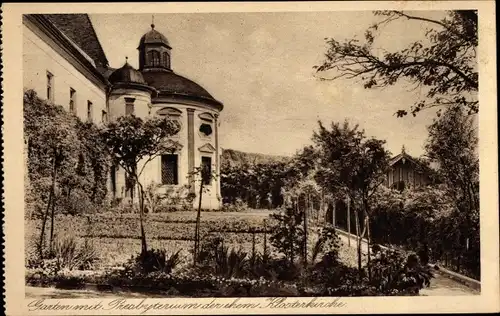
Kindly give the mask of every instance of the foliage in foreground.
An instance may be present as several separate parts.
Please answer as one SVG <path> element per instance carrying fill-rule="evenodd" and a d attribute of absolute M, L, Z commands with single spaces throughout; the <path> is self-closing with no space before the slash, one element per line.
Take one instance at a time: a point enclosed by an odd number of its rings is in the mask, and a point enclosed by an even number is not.
<path fill-rule="evenodd" d="M 43 259 L 37 256 L 29 258 L 27 267 L 46 274 L 57 274 L 62 271 L 79 270 L 87 270 L 93 268 L 95 263 L 98 259 L 97 251 L 93 244 L 87 241 L 82 243 L 77 241 L 73 235 L 64 234 L 55 236 L 53 251 L 44 256 Z"/>
<path fill-rule="evenodd" d="M 46 226 L 50 219 L 50 231 L 48 244 L 49 252 L 53 251 L 55 233 L 55 215 L 59 213 L 88 213 L 93 207 L 102 205 L 107 192 L 107 171 L 109 163 L 109 158 L 100 141 L 100 132 L 96 125 L 88 122 L 82 122 L 75 116 L 65 111 L 62 107 L 51 104 L 39 98 L 34 91 L 30 90 L 24 93 L 24 137 L 27 148 L 27 171 L 26 205 L 29 217 L 40 219 L 42 224 L 37 244 L 39 255 L 43 256 L 47 247 L 46 236 Z"/>
<path fill-rule="evenodd" d="M 357 296 L 380 295 L 417 295 L 419 290 L 427 284 L 432 275 L 410 257 L 393 254 L 376 257 L 373 261 L 374 278 L 370 283 L 366 278 L 360 279 L 356 269 L 345 267 L 330 255 L 325 255 L 314 268 L 304 270 L 297 266 L 295 271 L 290 271 L 286 261 L 276 258 L 270 258 L 266 261 L 258 260 L 252 264 L 247 253 L 232 249 L 227 251 L 220 251 L 218 257 L 206 260 L 203 265 L 179 270 L 157 269 L 146 274 L 144 269 L 132 269 L 126 265 L 124 269 L 100 273 L 78 273 L 78 271 L 53 271 L 27 270 L 26 283 L 35 286 L 54 286 L 67 289 L 82 288 L 87 284 L 97 284 L 98 288 L 110 290 L 114 287 L 127 288 L 134 291 L 164 293 L 170 296 L 224 297 L 237 296 Z M 145 261 L 135 261 L 134 266 L 143 264 L 150 265 Z M 259 265 L 264 265 L 265 270 L 254 268 Z M 259 271 L 267 271 L 263 275 Z"/>

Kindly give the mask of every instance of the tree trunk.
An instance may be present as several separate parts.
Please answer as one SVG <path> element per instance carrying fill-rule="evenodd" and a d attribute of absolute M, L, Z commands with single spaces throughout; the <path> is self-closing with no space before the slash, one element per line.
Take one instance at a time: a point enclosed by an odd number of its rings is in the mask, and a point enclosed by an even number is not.
<path fill-rule="evenodd" d="M 348 246 L 350 246 L 351 242 L 351 220 L 350 203 L 350 198 L 347 198 L 347 223 L 346 227 L 348 231 Z"/>
<path fill-rule="evenodd" d="M 56 199 L 55 194 L 55 190 L 57 171 L 56 157 L 56 153 L 55 152 L 54 157 L 52 174 L 51 193 L 52 198 L 51 209 L 51 226 L 49 244 L 49 253 L 52 253 L 53 236 L 54 232 L 54 217 L 55 201 Z M 49 210 L 47 207 L 47 214 Z"/>
<path fill-rule="evenodd" d="M 362 257 L 361 244 L 361 240 L 359 232 L 360 227 L 359 226 L 359 216 L 358 211 L 355 207 L 354 212 L 355 218 L 355 222 L 357 241 L 358 267 L 358 269 L 360 277 L 362 276 L 362 260 L 361 262 Z"/>
<path fill-rule="evenodd" d="M 303 222 L 304 234 L 303 252 L 304 258 L 304 267 L 307 267 L 308 263 L 308 257 L 307 259 L 308 251 L 308 247 L 307 249 L 308 243 L 308 227 L 307 223 L 308 219 L 309 197 L 309 195 L 306 195 L 305 198 L 306 199 L 304 209 L 304 224 Z"/>
<path fill-rule="evenodd" d="M 252 229 L 252 252 L 251 263 L 252 269 L 255 269 L 256 250 L 256 234 L 254 229 Z"/>
<path fill-rule="evenodd" d="M 144 192 L 143 187 L 139 180 L 137 176 L 135 176 L 136 180 L 137 180 L 137 184 L 139 188 L 138 192 L 139 198 L 139 205 L 140 211 L 139 209 L 140 216 L 140 220 L 141 240 L 141 253 L 144 254 L 147 252 L 147 243 L 145 230 L 144 225 Z"/>
<path fill-rule="evenodd" d="M 52 201 L 52 197 L 53 193 L 52 188 L 50 191 L 48 200 L 46 210 L 43 216 L 42 223 L 41 231 L 38 248 L 39 248 L 39 251 L 40 259 L 43 259 L 43 248 L 45 229 L 46 223 L 48 216 L 50 208 Z"/>
<path fill-rule="evenodd" d="M 51 227 L 50 231 L 49 248 L 49 253 L 52 253 L 53 247 L 54 237 L 54 233 L 55 215 L 56 197 L 54 191 L 53 195 L 53 199 L 51 207 Z"/>
<path fill-rule="evenodd" d="M 200 238 L 199 233 L 200 225 L 201 211 L 203 187 L 203 176 L 200 182 L 200 184 L 199 199 L 196 222 L 195 229 L 195 241 L 193 259 L 194 264 L 198 263 L 197 262 L 197 258 L 199 250 L 199 242 Z"/>
<path fill-rule="evenodd" d="M 370 282 L 371 280 L 371 243 L 370 224 L 370 220 L 367 214 L 365 214 L 366 218 L 365 219 L 365 225 L 367 233 L 367 256 L 368 264 L 367 262 L 368 270 L 368 278 Z"/>
<path fill-rule="evenodd" d="M 268 253 L 267 244 L 267 222 L 268 221 L 264 220 L 264 234 L 263 239 L 264 237 L 263 254 L 263 259 L 264 263 L 267 263 L 267 251 Z"/>

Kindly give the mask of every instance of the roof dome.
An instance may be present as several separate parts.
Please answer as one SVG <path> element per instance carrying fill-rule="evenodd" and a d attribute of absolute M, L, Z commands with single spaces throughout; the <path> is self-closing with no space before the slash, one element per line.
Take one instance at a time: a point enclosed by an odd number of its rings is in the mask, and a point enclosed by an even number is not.
<path fill-rule="evenodd" d="M 134 69 L 127 61 L 122 67 L 116 70 L 110 75 L 108 79 L 110 83 L 114 84 L 119 83 L 132 83 L 146 85 L 146 81 L 144 79 L 143 75 L 138 70 Z"/>
<path fill-rule="evenodd" d="M 139 46 L 140 47 L 146 44 L 162 44 L 170 48 L 170 45 L 167 38 L 161 33 L 157 31 L 154 29 L 155 25 L 151 23 L 151 30 L 149 31 L 141 37 L 140 41 Z"/>
<path fill-rule="evenodd" d="M 178 98 L 196 99 L 207 103 L 216 107 L 217 109 L 222 110 L 223 105 L 211 95 L 202 87 L 193 81 L 191 80 L 176 74 L 172 71 L 144 71 L 143 74 L 144 78 L 148 85 L 153 87 L 158 91 L 160 95 L 167 95 Z"/>

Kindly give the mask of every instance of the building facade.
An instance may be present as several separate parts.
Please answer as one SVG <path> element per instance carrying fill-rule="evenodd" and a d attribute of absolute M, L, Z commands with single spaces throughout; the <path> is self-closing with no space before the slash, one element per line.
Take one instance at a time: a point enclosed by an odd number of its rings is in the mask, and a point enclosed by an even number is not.
<path fill-rule="evenodd" d="M 202 209 L 217 209 L 221 207 L 220 176 L 219 114 L 223 109 L 223 104 L 215 99 L 200 85 L 174 72 L 172 66 L 172 48 L 167 38 L 153 26 L 139 39 L 139 69 L 134 69 L 126 59 L 122 68 L 114 69 L 109 67 L 108 62 L 89 18 L 86 14 L 59 14 L 55 15 L 24 15 L 23 20 L 23 69 L 24 89 L 34 89 L 40 97 L 61 106 L 81 119 L 101 124 L 125 115 L 134 115 L 143 119 L 154 116 L 166 116 L 179 122 L 180 131 L 170 139 L 176 144 L 175 152 L 162 155 L 148 164 L 141 177 L 141 182 L 146 185 L 153 183 L 158 184 L 160 191 L 197 195 L 192 204 L 198 205 L 198 193 L 201 182 L 201 175 L 192 173 L 199 167 L 206 167 L 215 177 L 203 181 L 204 191 L 202 201 Z M 116 198 L 125 198 L 133 196 L 134 189 L 129 187 L 124 170 L 115 165 L 111 170 L 109 180 L 109 194 Z"/>
<path fill-rule="evenodd" d="M 419 188 L 430 183 L 429 175 L 425 173 L 420 163 L 413 157 L 406 153 L 404 146 L 403 145 L 401 153 L 391 159 L 389 163 L 389 169 L 386 174 L 385 185 L 390 188 L 399 190 Z"/>

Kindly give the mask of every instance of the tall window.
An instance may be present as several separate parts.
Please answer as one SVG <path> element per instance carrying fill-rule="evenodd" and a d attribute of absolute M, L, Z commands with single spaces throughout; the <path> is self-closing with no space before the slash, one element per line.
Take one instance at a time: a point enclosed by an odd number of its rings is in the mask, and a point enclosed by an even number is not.
<path fill-rule="evenodd" d="M 92 122 L 93 118 L 92 116 L 93 108 L 93 103 L 91 101 L 87 101 L 87 118 L 89 122 Z"/>
<path fill-rule="evenodd" d="M 163 63 L 165 67 L 170 68 L 170 54 L 169 56 L 168 52 L 163 52 Z"/>
<path fill-rule="evenodd" d="M 149 64 L 154 67 L 155 66 L 160 66 L 160 54 L 159 52 L 155 50 L 152 50 L 147 53 L 148 54 Z"/>
<path fill-rule="evenodd" d="M 212 168 L 212 161 L 211 157 L 202 157 L 202 165 L 201 163 L 202 169 L 202 176 L 203 184 L 206 185 L 210 185 L 212 177 L 211 178 Z"/>
<path fill-rule="evenodd" d="M 102 110 L 101 122 L 104 123 L 106 123 L 108 121 L 107 112 L 104 110 Z"/>
<path fill-rule="evenodd" d="M 54 90 L 54 75 L 48 71 L 47 72 L 47 100 L 51 101 L 55 101 L 53 100 Z"/>
<path fill-rule="evenodd" d="M 76 90 L 75 90 L 72 88 L 70 88 L 70 96 L 69 107 L 70 113 L 76 114 Z"/>
<path fill-rule="evenodd" d="M 174 154 L 161 155 L 161 167 L 162 165 L 161 174 L 162 184 L 170 185 L 174 185 L 178 184 L 178 156 Z"/>
<path fill-rule="evenodd" d="M 125 115 L 134 115 L 135 111 L 135 109 L 134 105 L 135 99 L 133 98 L 125 98 L 125 104 L 126 108 L 125 109 Z"/>
<path fill-rule="evenodd" d="M 111 183 L 111 187 L 113 195 L 114 196 L 116 196 L 116 187 L 117 189 L 116 182 L 116 165 L 112 164 L 110 169 Z"/>

